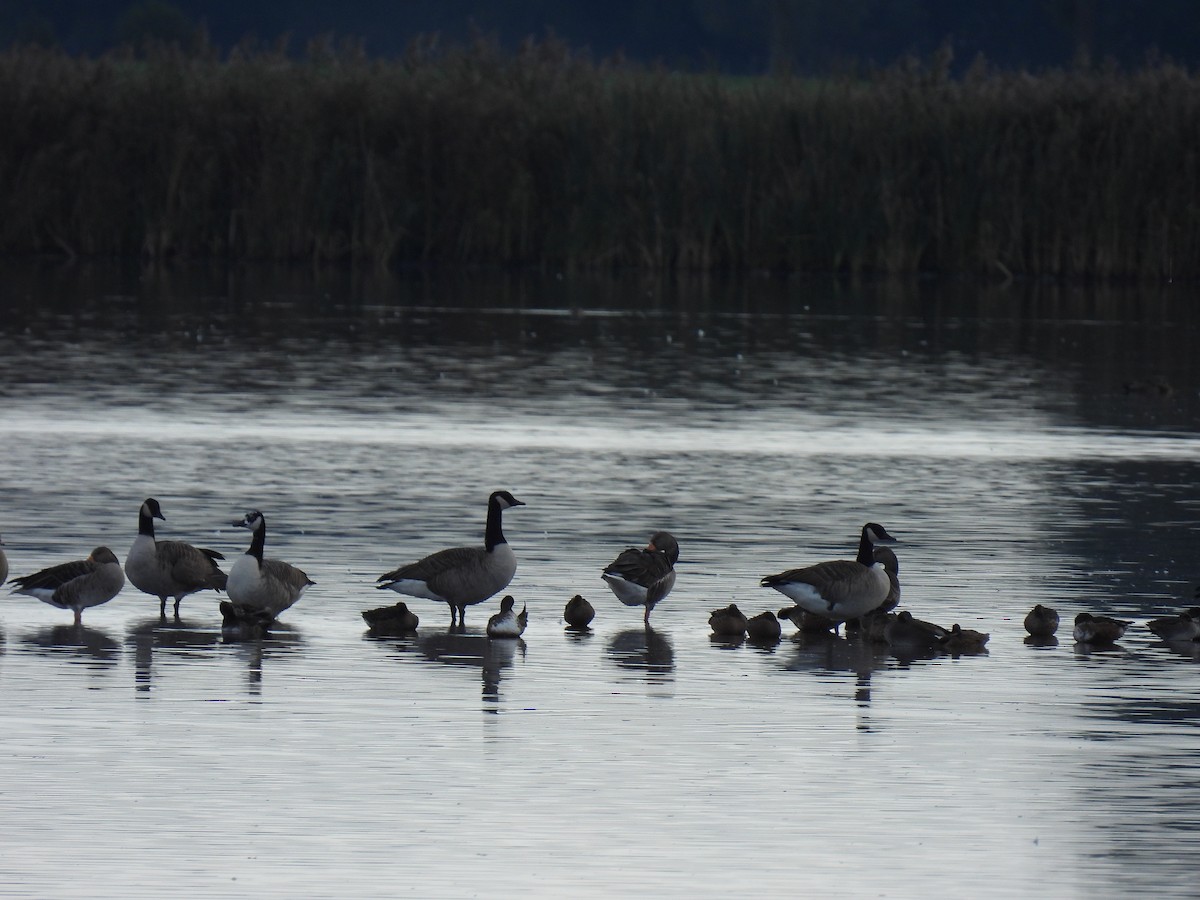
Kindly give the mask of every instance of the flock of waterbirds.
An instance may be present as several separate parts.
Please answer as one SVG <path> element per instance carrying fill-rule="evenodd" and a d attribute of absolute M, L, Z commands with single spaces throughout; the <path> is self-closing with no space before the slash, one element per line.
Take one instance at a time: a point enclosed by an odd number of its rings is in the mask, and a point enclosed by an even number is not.
<path fill-rule="evenodd" d="M 170 599 L 177 619 L 182 598 L 206 589 L 226 593 L 219 603 L 223 628 L 246 638 L 266 635 L 278 616 L 295 604 L 314 582 L 296 565 L 265 557 L 266 519 L 257 509 L 231 524 L 251 530 L 251 544 L 226 573 L 218 565 L 226 559 L 220 552 L 155 537 L 154 519 L 166 520 L 158 500 L 148 497 L 140 507 L 138 532 L 123 565 L 107 546 L 96 547 L 86 559 L 67 562 L 12 580 L 13 590 L 74 613 L 75 625 L 81 624 L 83 610 L 111 601 L 128 581 L 137 589 L 158 598 L 163 620 Z M 886 643 L 899 655 L 943 652 L 955 654 L 983 653 L 990 635 L 954 624 L 949 629 L 914 617 L 908 610 L 896 611 L 901 595 L 898 557 L 888 545 L 898 543 L 880 524 L 869 522 L 862 527 L 856 559 L 821 562 L 763 577 L 759 585 L 780 591 L 795 605 L 746 617 L 735 603 L 711 613 L 709 622 L 714 638 L 775 642 L 781 638 L 781 620 L 791 621 L 802 633 L 838 633 L 840 626 L 863 640 Z M 376 587 L 448 604 L 453 628 L 465 628 L 466 607 L 480 604 L 506 589 L 515 574 L 518 562 L 502 531 L 502 511 L 525 504 L 503 489 L 489 496 L 483 545 L 443 549 L 379 576 Z M 673 590 L 680 550 L 674 535 L 659 530 L 644 547 L 626 548 L 600 574 L 622 604 L 643 608 L 645 627 L 650 628 L 650 611 Z M 1082 612 L 1075 617 L 1074 641 L 1089 645 L 1113 645 L 1133 622 Z M 417 631 L 420 618 L 403 601 L 361 612 L 373 634 L 403 634 Z M 1172 616 L 1150 620 L 1146 626 L 1164 642 L 1200 642 L 1200 606 Z M 513 596 L 503 596 L 500 611 L 489 618 L 486 631 L 489 638 L 519 638 L 528 626 L 527 606 L 517 612 Z M 1025 617 L 1026 642 L 1053 642 L 1060 623 L 1056 610 L 1038 603 Z M 578 593 L 567 602 L 562 615 L 569 628 L 587 631 L 596 614 L 594 606 Z M 0 548 L 0 585 L 8 578 L 8 559 Z"/>

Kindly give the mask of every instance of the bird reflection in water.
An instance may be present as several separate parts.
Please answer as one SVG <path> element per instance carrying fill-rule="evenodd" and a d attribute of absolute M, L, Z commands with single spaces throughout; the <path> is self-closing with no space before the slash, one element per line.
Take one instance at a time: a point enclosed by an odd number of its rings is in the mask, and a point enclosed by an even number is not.
<path fill-rule="evenodd" d="M 118 662 L 121 650 L 119 642 L 105 631 L 80 624 L 63 624 L 42 629 L 25 639 L 25 643 L 36 652 L 48 655 L 61 656 L 69 661 L 82 663 L 99 670 L 111 668 Z"/>
<path fill-rule="evenodd" d="M 275 621 L 264 635 L 258 628 L 249 633 L 244 633 L 237 629 L 221 629 L 220 644 L 229 646 L 234 653 L 245 660 L 248 692 L 251 696 L 261 696 L 263 679 L 263 661 L 271 657 L 291 655 L 303 648 L 305 642 L 301 631 L 291 624 Z"/>
<path fill-rule="evenodd" d="M 617 633 L 608 642 L 606 651 L 618 667 L 643 672 L 650 683 L 665 684 L 672 680 L 674 665 L 674 651 L 669 637 L 647 625 L 642 628 L 625 630 Z"/>
<path fill-rule="evenodd" d="M 887 666 L 889 651 L 886 645 L 856 637 L 849 638 L 835 635 L 831 632 L 812 632 L 798 631 L 790 639 L 796 651 L 785 658 L 785 667 L 790 671 L 848 672 L 856 674 L 855 699 L 861 703 L 867 703 L 871 700 L 870 687 L 872 673 Z"/>
<path fill-rule="evenodd" d="M 368 639 L 384 643 L 399 651 L 398 655 L 409 656 L 416 652 L 427 662 L 467 669 L 477 669 L 481 672 L 483 698 L 486 712 L 498 713 L 496 706 L 500 700 L 500 684 L 505 670 L 513 667 L 518 654 L 523 661 L 528 647 L 523 638 L 490 638 L 482 632 L 456 624 L 444 631 L 427 634 L 414 634 L 400 638 L 366 634 Z"/>
<path fill-rule="evenodd" d="M 167 653 L 196 658 L 211 657 L 220 640 L 219 634 L 212 630 L 189 624 L 182 617 L 171 620 L 154 617 L 131 627 L 127 635 L 127 642 L 133 645 L 135 657 L 135 686 L 138 693 L 147 693 L 152 690 L 154 675 L 154 658 L 156 653 Z"/>

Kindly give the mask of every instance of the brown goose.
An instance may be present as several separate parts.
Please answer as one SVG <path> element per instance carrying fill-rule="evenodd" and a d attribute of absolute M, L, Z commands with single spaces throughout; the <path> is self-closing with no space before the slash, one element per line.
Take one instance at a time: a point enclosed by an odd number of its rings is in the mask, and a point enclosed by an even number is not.
<path fill-rule="evenodd" d="M 174 611 L 177 618 L 182 597 L 203 590 L 225 590 L 227 577 L 217 565 L 216 560 L 224 560 L 223 555 L 215 551 L 196 547 L 181 541 L 156 541 L 153 520 L 157 518 L 165 521 L 159 502 L 153 498 L 147 498 L 141 506 L 139 512 L 139 532 L 126 558 L 125 573 L 133 586 L 160 599 L 160 616 L 165 616 L 165 608 L 168 597 L 174 598 Z"/>
<path fill-rule="evenodd" d="M 94 549 L 86 559 L 60 564 L 40 571 L 31 575 L 13 579 L 14 593 L 26 594 L 58 608 L 73 610 L 75 625 L 81 624 L 81 611 L 107 602 L 117 595 L 126 581 L 119 561 L 109 548 L 101 546 Z"/>
<path fill-rule="evenodd" d="M 858 618 L 877 609 L 887 601 L 892 592 L 892 580 L 885 563 L 877 560 L 874 554 L 875 544 L 896 542 L 882 526 L 875 523 L 867 523 L 862 527 L 857 559 L 824 562 L 764 577 L 760 582 L 762 586 L 776 589 L 794 601 L 802 610 L 831 620 L 835 626 L 846 620 Z M 898 602 L 898 579 L 896 589 Z"/>
<path fill-rule="evenodd" d="M 621 602 L 628 606 L 644 606 L 644 623 L 649 624 L 650 613 L 654 606 L 668 595 L 676 580 L 675 566 L 679 556 L 679 543 L 669 532 L 661 531 L 654 534 L 644 549 L 630 548 L 619 554 L 615 560 L 604 569 L 601 576 Z"/>
<path fill-rule="evenodd" d="M 483 547 L 458 547 L 438 551 L 414 563 L 402 566 L 379 577 L 377 588 L 447 603 L 452 613 L 452 624 L 465 624 L 465 606 L 481 603 L 509 585 L 517 568 L 516 558 L 502 531 L 502 510 L 525 504 L 506 491 L 495 491 L 489 497 L 484 543 Z"/>
<path fill-rule="evenodd" d="M 303 571 L 283 561 L 264 558 L 266 526 L 262 512 L 255 510 L 247 513 L 241 520 L 231 523 L 237 527 L 244 527 L 253 531 L 250 548 L 234 564 L 228 576 L 227 592 L 234 609 L 243 609 L 246 615 L 267 613 L 273 619 L 298 601 L 308 587 L 314 584 Z"/>

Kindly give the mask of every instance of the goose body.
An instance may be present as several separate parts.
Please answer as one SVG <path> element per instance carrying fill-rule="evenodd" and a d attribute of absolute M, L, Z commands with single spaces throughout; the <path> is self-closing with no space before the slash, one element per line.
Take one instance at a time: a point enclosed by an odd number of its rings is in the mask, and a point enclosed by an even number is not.
<path fill-rule="evenodd" d="M 749 618 L 746 623 L 746 632 L 751 641 L 776 641 L 781 637 L 782 629 L 779 621 L 775 614 L 769 611 L 764 612 Z"/>
<path fill-rule="evenodd" d="M 1104 616 L 1094 616 L 1085 612 L 1077 615 L 1073 632 L 1074 639 L 1078 642 L 1083 643 L 1101 644 L 1114 643 L 1124 635 L 1126 629 L 1132 622 Z"/>
<path fill-rule="evenodd" d="M 569 600 L 564 609 L 563 617 L 569 626 L 575 628 L 586 628 L 594 618 L 595 612 L 593 605 L 580 595 L 576 594 Z"/>
<path fill-rule="evenodd" d="M 403 601 L 397 601 L 394 605 L 363 611 L 362 616 L 372 631 L 384 633 L 400 633 L 416 631 L 419 624 L 419 617 L 411 611 Z"/>
<path fill-rule="evenodd" d="M 627 606 L 644 606 L 644 622 L 648 625 L 650 613 L 654 606 L 669 594 L 675 583 L 676 575 L 674 568 L 679 556 L 679 546 L 677 541 L 669 532 L 661 531 L 653 534 L 645 548 L 629 548 L 622 552 L 603 571 L 601 576 L 619 600 Z"/>
<path fill-rule="evenodd" d="M 156 541 L 153 521 L 157 518 L 165 521 L 159 502 L 153 498 L 147 498 L 139 509 L 139 531 L 125 560 L 125 574 L 133 586 L 160 599 L 160 616 L 165 616 L 166 599 L 173 598 L 175 614 L 178 618 L 180 602 L 185 596 L 203 590 L 225 590 L 227 578 L 215 561 L 224 559 L 223 555 L 215 551 L 196 547 L 181 541 Z"/>
<path fill-rule="evenodd" d="M 13 579 L 14 592 L 31 596 L 60 609 L 71 609 L 74 613 L 76 625 L 81 624 L 81 611 L 107 602 L 117 595 L 126 581 L 119 561 L 109 548 L 101 546 L 94 549 L 86 559 L 61 564 L 40 571 L 31 575 Z"/>
<path fill-rule="evenodd" d="M 1026 616 L 1024 620 L 1024 627 L 1029 634 L 1034 637 L 1049 637 L 1054 635 L 1059 627 L 1060 619 L 1058 612 L 1052 608 L 1037 604 Z"/>
<path fill-rule="evenodd" d="M 308 587 L 314 584 L 302 570 L 281 560 L 264 558 L 266 526 L 264 516 L 257 510 L 247 513 L 243 519 L 232 523 L 235 527 L 245 527 L 252 531 L 251 546 L 234 564 L 228 576 L 226 591 L 235 608 L 268 614 L 272 620 L 299 600 Z"/>
<path fill-rule="evenodd" d="M 502 532 L 502 513 L 504 509 L 525 505 L 507 491 L 496 491 L 489 496 L 484 546 L 451 548 L 436 552 L 416 562 L 398 568 L 379 577 L 377 588 L 446 603 L 451 609 L 452 623 L 465 624 L 465 607 L 485 601 L 508 586 L 516 572 L 517 561 Z"/>
<path fill-rule="evenodd" d="M 1193 641 L 1200 637 L 1200 622 L 1188 611 L 1181 613 L 1177 616 L 1154 619 L 1147 622 L 1147 627 L 1163 641 Z"/>
<path fill-rule="evenodd" d="M 726 637 L 737 637 L 745 634 L 747 627 L 747 618 L 735 604 L 730 604 L 728 607 L 712 612 L 709 619 L 710 627 L 714 635 Z"/>
<path fill-rule="evenodd" d="M 510 595 L 505 595 L 501 602 L 501 611 L 489 618 L 486 628 L 487 636 L 495 638 L 515 638 L 523 634 L 526 627 L 528 618 L 527 609 L 525 605 L 520 613 L 515 613 L 515 599 Z"/>
<path fill-rule="evenodd" d="M 868 522 L 861 531 L 859 548 L 856 560 L 838 560 L 820 563 L 764 577 L 760 585 L 780 591 L 804 611 L 831 620 L 835 626 L 846 620 L 860 617 L 881 607 L 893 592 L 893 577 L 889 575 L 887 562 L 877 560 L 874 552 L 876 544 L 895 541 L 881 525 Z M 898 565 L 894 600 L 899 600 Z"/>

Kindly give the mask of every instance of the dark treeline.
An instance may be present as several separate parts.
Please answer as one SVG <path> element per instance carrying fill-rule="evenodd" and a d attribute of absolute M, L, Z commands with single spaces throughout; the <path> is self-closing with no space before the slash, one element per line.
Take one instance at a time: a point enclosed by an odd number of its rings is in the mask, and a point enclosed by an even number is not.
<path fill-rule="evenodd" d="M 352 49 L 316 48 L 302 61 L 277 53 L 111 55 L 89 60 L 27 47 L 0 56 L 0 253 L 348 261 L 386 266 L 410 261 L 568 267 L 888 272 L 927 271 L 1162 279 L 1200 276 L 1200 80 L 1178 67 L 1160 64 L 1131 73 L 1092 69 L 1034 74 L 973 71 L 954 79 L 943 60 L 818 81 L 786 77 L 732 78 L 590 62 L 551 40 L 507 54 L 486 43 L 445 51 L 420 43 L 396 61 L 373 60 Z"/>

